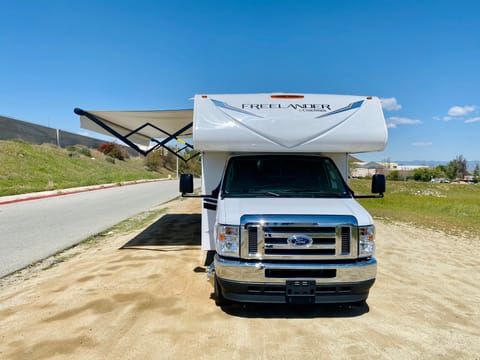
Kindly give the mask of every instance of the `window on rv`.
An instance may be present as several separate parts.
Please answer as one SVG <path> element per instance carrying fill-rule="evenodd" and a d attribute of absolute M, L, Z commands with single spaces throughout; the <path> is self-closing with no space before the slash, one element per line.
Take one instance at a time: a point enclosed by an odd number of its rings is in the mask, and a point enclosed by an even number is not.
<path fill-rule="evenodd" d="M 223 188 L 223 196 L 271 196 L 294 197 L 348 197 L 349 193 L 339 172 L 332 160 L 324 157 L 314 156 L 268 155 L 264 156 L 241 156 L 231 158 L 227 167 Z"/>

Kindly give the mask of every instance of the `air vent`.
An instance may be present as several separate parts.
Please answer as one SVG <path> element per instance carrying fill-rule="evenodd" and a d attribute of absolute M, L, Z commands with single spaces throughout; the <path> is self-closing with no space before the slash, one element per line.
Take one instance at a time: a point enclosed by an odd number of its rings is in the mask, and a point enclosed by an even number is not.
<path fill-rule="evenodd" d="M 248 250 L 249 254 L 256 254 L 258 251 L 258 234 L 257 227 L 250 227 L 248 230 Z"/>
<path fill-rule="evenodd" d="M 341 232 L 341 251 L 342 255 L 345 255 L 350 253 L 350 242 L 351 234 L 350 227 L 342 227 Z"/>

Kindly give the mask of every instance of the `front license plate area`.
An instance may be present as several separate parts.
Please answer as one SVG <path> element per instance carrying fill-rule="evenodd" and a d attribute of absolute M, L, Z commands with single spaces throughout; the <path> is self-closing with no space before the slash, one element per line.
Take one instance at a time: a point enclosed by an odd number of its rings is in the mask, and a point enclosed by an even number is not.
<path fill-rule="evenodd" d="M 315 296 L 316 284 L 315 280 L 286 280 L 286 302 L 289 304 L 315 304 Z"/>

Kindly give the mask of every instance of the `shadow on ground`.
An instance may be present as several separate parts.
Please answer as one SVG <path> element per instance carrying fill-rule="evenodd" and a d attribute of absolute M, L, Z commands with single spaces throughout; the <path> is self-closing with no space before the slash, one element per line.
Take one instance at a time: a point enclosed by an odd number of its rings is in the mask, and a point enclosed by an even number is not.
<path fill-rule="evenodd" d="M 139 234 L 125 244 L 119 249 L 144 249 L 155 250 L 149 247 L 156 246 L 189 246 L 187 245 L 198 246 L 201 244 L 201 214 L 166 214 Z"/>
<path fill-rule="evenodd" d="M 357 304 L 327 304 L 305 305 L 270 304 L 262 304 L 248 303 L 242 304 L 238 303 L 222 306 L 223 311 L 228 314 L 236 317 L 247 318 L 283 318 L 287 319 L 294 318 L 302 318 L 306 319 L 317 318 L 348 318 L 361 316 L 369 312 L 369 307 L 367 303 Z"/>
<path fill-rule="evenodd" d="M 169 246 L 194 246 L 198 249 L 201 243 L 201 214 L 167 214 L 162 217 L 124 245 L 119 249 L 130 249 L 160 251 L 173 251 Z M 296 306 L 281 304 L 233 303 L 222 307 L 223 311 L 232 316 L 246 318 L 326 318 L 338 317 L 342 318 L 357 317 L 369 312 L 369 306 L 365 303 L 358 305 L 338 304 L 296 305 Z M 206 272 L 206 268 L 213 260 L 214 251 L 206 252 L 205 263 L 201 266 L 196 267 L 193 272 Z M 213 300 L 211 306 L 215 306 Z M 181 251 L 186 249 L 184 248 L 178 250 Z M 165 245 L 166 249 L 162 249 Z"/>

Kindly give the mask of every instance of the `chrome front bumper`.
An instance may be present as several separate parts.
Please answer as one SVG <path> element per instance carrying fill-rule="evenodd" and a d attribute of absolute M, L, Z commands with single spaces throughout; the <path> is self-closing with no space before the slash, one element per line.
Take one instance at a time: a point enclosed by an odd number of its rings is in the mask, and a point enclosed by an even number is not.
<path fill-rule="evenodd" d="M 344 263 L 309 263 L 287 262 L 283 263 L 263 261 L 249 261 L 228 259 L 215 255 L 214 262 L 214 269 L 209 269 L 209 276 L 212 277 L 214 273 L 220 279 L 237 282 L 252 283 L 276 283 L 281 284 L 288 280 L 296 279 L 296 277 L 270 277 L 266 274 L 275 272 L 280 274 L 284 271 L 300 272 L 319 271 L 324 270 L 335 276 L 316 278 L 317 284 L 342 283 L 353 283 L 366 281 L 375 279 L 376 273 L 377 262 L 375 258 L 363 261 L 350 262 Z"/>
<path fill-rule="evenodd" d="M 331 303 L 364 301 L 368 296 L 370 287 L 374 284 L 376 272 L 376 258 L 360 261 L 329 263 L 288 262 L 284 263 L 270 262 L 260 262 L 228 259 L 215 255 L 214 261 L 209 269 L 208 274 L 212 282 L 216 281 L 223 297 L 229 300 L 244 302 L 283 303 Z M 308 295 L 304 296 L 305 291 L 308 291 Z"/>

